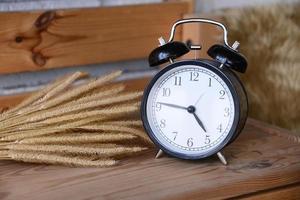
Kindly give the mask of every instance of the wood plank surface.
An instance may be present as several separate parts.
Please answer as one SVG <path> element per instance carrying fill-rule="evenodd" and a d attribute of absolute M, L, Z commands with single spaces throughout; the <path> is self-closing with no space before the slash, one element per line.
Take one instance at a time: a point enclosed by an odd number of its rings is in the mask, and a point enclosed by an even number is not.
<path fill-rule="evenodd" d="M 211 199 L 240 198 L 265 194 L 267 198 L 268 193 L 279 188 L 300 184 L 300 143 L 288 134 L 287 131 L 270 126 L 255 120 L 249 119 L 245 128 L 240 137 L 231 145 L 223 151 L 230 165 L 224 166 L 214 157 L 199 161 L 185 161 L 166 156 L 159 159 L 154 159 L 155 152 L 152 150 L 142 156 L 124 161 L 120 166 L 108 168 L 71 168 L 59 166 L 53 166 L 19 163 L 4 161 L 0 161 L 0 199 L 74 199 L 139 199 Z M 299 186 L 292 189 L 283 191 L 290 195 L 299 195 Z"/>
<path fill-rule="evenodd" d="M 127 6 L 85 9 L 19 12 L 0 13 L 0 73 L 7 73 L 39 70 L 51 68 L 98 63 L 102 63 L 114 61 L 120 61 L 147 57 L 150 51 L 158 45 L 157 38 L 161 36 L 168 37 L 171 24 L 188 12 L 191 6 L 191 2 L 187 1 L 173 1 L 163 3 Z"/>
<path fill-rule="evenodd" d="M 294 185 L 286 187 L 280 188 L 272 189 L 268 191 L 253 195 L 250 195 L 244 198 L 245 197 L 241 197 L 241 199 L 246 200 L 262 200 L 266 199 L 279 200 L 299 200 L 300 198 L 300 184 L 296 184 L 298 185 Z"/>

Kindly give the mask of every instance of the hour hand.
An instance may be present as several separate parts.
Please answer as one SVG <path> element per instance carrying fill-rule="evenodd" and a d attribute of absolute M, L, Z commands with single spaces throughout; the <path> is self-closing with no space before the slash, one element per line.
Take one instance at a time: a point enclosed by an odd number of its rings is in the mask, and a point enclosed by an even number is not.
<path fill-rule="evenodd" d="M 202 122 L 198 116 L 197 116 L 195 112 L 193 113 L 192 113 L 196 120 L 200 126 L 204 131 L 205 132 L 207 132 Z"/>
<path fill-rule="evenodd" d="M 167 106 L 180 109 L 187 110 L 187 108 L 186 107 L 174 104 L 166 103 L 162 102 L 158 102 L 156 103 L 161 103 L 159 104 Z"/>

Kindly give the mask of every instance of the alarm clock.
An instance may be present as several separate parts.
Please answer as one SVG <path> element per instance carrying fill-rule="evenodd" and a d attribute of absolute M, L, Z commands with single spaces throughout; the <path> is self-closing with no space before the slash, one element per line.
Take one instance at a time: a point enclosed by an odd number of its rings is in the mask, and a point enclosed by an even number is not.
<path fill-rule="evenodd" d="M 147 87 L 144 92 L 141 107 L 141 115 L 144 128 L 150 138 L 159 149 L 158 156 L 163 152 L 178 158 L 194 160 L 208 157 L 217 154 L 223 164 L 227 164 L 225 157 L 220 151 L 237 138 L 244 126 L 247 118 L 248 108 L 248 102 L 245 90 L 241 82 L 235 72 L 244 73 L 247 67 L 247 62 L 244 56 L 238 52 L 239 43 L 235 42 L 231 47 L 228 43 L 226 27 L 221 23 L 213 20 L 197 18 L 179 20 L 172 26 L 169 40 L 166 43 L 163 38 L 159 38 L 160 46 L 152 51 L 149 56 L 149 64 L 151 67 L 160 65 L 169 62 L 169 64 L 156 74 Z M 224 44 L 216 44 L 210 47 L 207 53 L 213 59 L 174 60 L 187 53 L 191 50 L 201 50 L 201 45 L 188 45 L 179 41 L 174 41 L 175 30 L 177 26 L 186 23 L 208 23 L 222 28 L 223 32 L 223 40 Z"/>

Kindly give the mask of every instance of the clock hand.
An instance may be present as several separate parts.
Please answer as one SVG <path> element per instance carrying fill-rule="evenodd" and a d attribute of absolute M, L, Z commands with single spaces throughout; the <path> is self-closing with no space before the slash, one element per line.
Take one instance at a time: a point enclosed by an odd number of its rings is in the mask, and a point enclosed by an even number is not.
<path fill-rule="evenodd" d="M 204 131 L 205 132 L 207 132 L 202 122 L 198 116 L 197 116 L 195 112 L 192 113 L 196 120 L 200 126 Z"/>
<path fill-rule="evenodd" d="M 197 100 L 194 105 L 195 107 L 203 96 L 204 96 L 205 92 L 203 92 Z"/>
<path fill-rule="evenodd" d="M 170 107 L 172 107 L 186 110 L 190 113 L 193 114 L 193 115 L 200 126 L 205 132 L 207 132 L 202 122 L 198 116 L 196 115 L 195 111 L 195 107 L 193 106 L 189 106 L 188 108 L 181 106 L 173 104 L 161 102 L 156 102 Z"/>
<path fill-rule="evenodd" d="M 162 104 L 162 105 L 166 105 L 167 106 L 176 108 L 181 109 L 187 110 L 187 108 L 182 106 L 168 103 L 160 102 L 156 102 Z"/>

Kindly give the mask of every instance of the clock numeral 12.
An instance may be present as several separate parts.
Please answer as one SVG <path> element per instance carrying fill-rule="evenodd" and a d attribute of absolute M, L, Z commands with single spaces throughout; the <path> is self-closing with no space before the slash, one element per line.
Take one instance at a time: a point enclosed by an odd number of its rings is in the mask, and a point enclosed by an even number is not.
<path fill-rule="evenodd" d="M 168 97 L 170 96 L 171 92 L 170 88 L 163 88 L 163 96 Z"/>
<path fill-rule="evenodd" d="M 181 86 L 182 80 L 183 79 L 179 76 L 175 76 L 175 81 L 174 85 L 177 86 Z"/>
<path fill-rule="evenodd" d="M 190 81 L 199 81 L 199 77 L 198 79 L 199 76 L 199 73 L 197 72 L 190 72 Z"/>
<path fill-rule="evenodd" d="M 209 80 L 208 87 L 211 87 L 212 85 L 212 79 L 210 77 Z"/>

